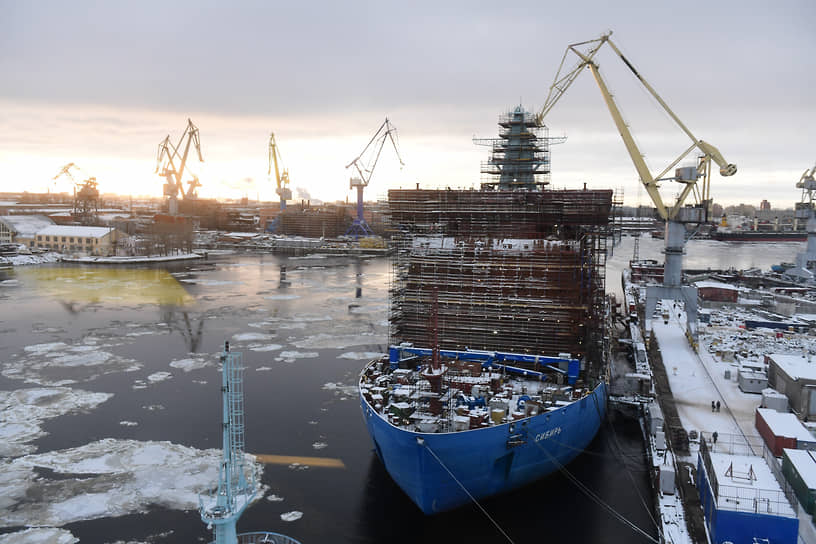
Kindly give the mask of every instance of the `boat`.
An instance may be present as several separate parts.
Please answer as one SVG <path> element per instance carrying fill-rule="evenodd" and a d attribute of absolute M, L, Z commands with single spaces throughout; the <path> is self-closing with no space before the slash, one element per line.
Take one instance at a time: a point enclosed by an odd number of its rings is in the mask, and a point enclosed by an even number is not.
<path fill-rule="evenodd" d="M 526 485 L 563 468 L 591 443 L 605 417 L 608 388 L 608 345 L 603 340 L 607 305 L 604 286 L 606 241 L 611 232 L 612 190 L 548 190 L 550 140 L 545 127 L 520 106 L 499 117 L 500 138 L 476 141 L 492 147 L 492 157 L 481 169 L 488 177 L 480 189 L 390 189 L 389 211 L 394 251 L 390 298 L 391 344 L 388 355 L 369 361 L 359 374 L 359 398 L 363 416 L 377 455 L 392 478 L 425 515 L 442 512 Z"/>
<path fill-rule="evenodd" d="M 750 230 L 726 230 L 718 229 L 712 231 L 710 235 L 712 239 L 720 241 L 741 242 L 758 242 L 777 241 L 781 242 L 792 241 L 805 241 L 807 238 L 807 232 L 803 230 L 786 230 L 772 231 Z"/>

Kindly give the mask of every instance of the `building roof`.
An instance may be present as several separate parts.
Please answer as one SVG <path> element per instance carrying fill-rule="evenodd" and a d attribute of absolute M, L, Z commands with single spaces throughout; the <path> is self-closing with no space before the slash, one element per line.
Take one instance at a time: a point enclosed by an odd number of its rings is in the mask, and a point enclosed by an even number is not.
<path fill-rule="evenodd" d="M 795 438 L 799 441 L 806 442 L 816 442 L 816 440 L 793 413 L 780 413 L 773 409 L 761 408 L 756 409 L 760 414 L 774 435 L 789 438 Z"/>
<path fill-rule="evenodd" d="M 719 289 L 735 291 L 739 291 L 740 289 L 733 285 L 725 283 L 714 281 L 698 281 L 693 284 L 699 289 L 706 288 L 715 288 Z"/>
<path fill-rule="evenodd" d="M 771 354 L 767 357 L 789 376 L 795 380 L 802 378 L 810 380 L 816 380 L 816 361 L 811 362 L 807 357 L 801 355 L 781 354 Z"/>
<path fill-rule="evenodd" d="M 106 227 L 74 226 L 68 225 L 52 225 L 41 230 L 36 233 L 38 235 L 65 236 L 100 238 L 110 233 L 113 229 Z"/>
<path fill-rule="evenodd" d="M 6 225 L 19 236 L 27 238 L 32 238 L 41 230 L 55 224 L 49 217 L 41 215 L 9 215 L 7 216 L 0 216 L 0 221 Z"/>
<path fill-rule="evenodd" d="M 790 449 L 786 448 L 782 450 L 801 477 L 808 489 L 816 489 L 816 461 L 808 450 Z"/>
<path fill-rule="evenodd" d="M 797 517 L 795 513 L 786 499 L 777 481 L 763 457 L 727 454 L 712 452 L 710 456 L 720 491 L 717 508 L 723 510 L 746 511 L 746 503 L 748 511 L 753 512 L 753 501 L 733 500 L 743 494 L 751 498 L 766 499 L 767 503 L 763 507 L 763 514 L 788 517 Z"/>

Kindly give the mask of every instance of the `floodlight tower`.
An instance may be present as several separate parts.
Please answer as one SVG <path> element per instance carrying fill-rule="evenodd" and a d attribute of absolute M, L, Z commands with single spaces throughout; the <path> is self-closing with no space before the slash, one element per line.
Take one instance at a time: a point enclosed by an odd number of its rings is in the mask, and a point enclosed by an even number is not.
<path fill-rule="evenodd" d="M 357 215 L 345 235 L 364 236 L 371 236 L 373 232 L 364 219 L 363 210 L 363 189 L 368 186 L 386 140 L 390 138 L 401 166 L 404 166 L 395 137 L 396 129 L 390 122 L 387 117 L 360 154 L 347 165 L 346 169 L 354 166 L 360 176 L 351 176 L 349 183 L 350 189 L 357 189 Z"/>

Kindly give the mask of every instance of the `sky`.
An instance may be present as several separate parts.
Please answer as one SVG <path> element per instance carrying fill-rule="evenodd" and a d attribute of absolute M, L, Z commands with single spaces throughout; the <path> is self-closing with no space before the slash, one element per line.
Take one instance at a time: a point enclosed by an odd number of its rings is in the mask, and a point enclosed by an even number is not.
<path fill-rule="evenodd" d="M 68 178 L 52 179 L 68 161 L 78 164 L 84 176 L 96 176 L 101 192 L 160 196 L 163 179 L 155 173 L 158 143 L 168 134 L 175 143 L 191 118 L 199 129 L 204 162 L 193 161 L 190 168 L 201 179 L 201 197 L 275 199 L 275 183 L 267 174 L 269 133 L 274 132 L 296 199 L 353 200 L 346 165 L 357 156 L 386 117 L 397 127 L 402 169 L 390 148 L 385 148 L 365 198 L 383 197 L 390 187 L 478 187 L 487 149 L 473 145 L 473 137 L 495 137 L 498 116 L 520 104 L 534 113 L 542 106 L 567 45 L 614 31 L 612 39 L 697 138 L 714 144 L 740 170 L 732 178 L 712 177 L 713 200 L 725 204 L 769 202 L 785 209 L 801 198 L 794 184 L 816 160 L 811 134 L 816 123 L 815 3 L 811 0 L 687 2 L 634 1 L 398 2 L 156 1 L 122 2 L 0 0 L 0 191 L 71 191 Z M 623 193 L 626 205 L 650 203 L 592 76 L 582 73 L 545 119 L 552 136 L 567 136 L 566 143 L 552 147 L 552 188 L 612 188 Z M 598 54 L 598 63 L 654 175 L 661 171 L 691 144 L 607 46 Z M 672 202 L 678 185 L 664 182 L 663 199 Z"/>

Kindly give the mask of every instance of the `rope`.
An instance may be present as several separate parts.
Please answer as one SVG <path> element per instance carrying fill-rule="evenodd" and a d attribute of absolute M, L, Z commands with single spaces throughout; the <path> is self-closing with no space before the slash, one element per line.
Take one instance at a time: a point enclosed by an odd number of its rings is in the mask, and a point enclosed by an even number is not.
<path fill-rule="evenodd" d="M 658 523 L 654 517 L 651 509 L 646 504 L 637 486 L 631 471 L 624 462 L 625 470 L 642 505 L 652 521 L 655 527 L 660 530 Z M 611 422 L 607 419 L 607 423 L 612 432 L 613 442 L 618 451 L 622 453 L 622 449 L 615 429 Z"/>
<path fill-rule="evenodd" d="M 541 444 L 536 443 L 537 447 L 547 455 L 558 468 L 559 471 L 563 474 L 583 493 L 594 502 L 609 512 L 612 516 L 638 533 L 654 544 L 660 544 L 660 541 L 654 538 L 614 509 L 614 508 L 604 501 L 594 492 L 586 486 L 572 474 L 548 451 L 541 445 Z"/>
<path fill-rule="evenodd" d="M 502 535 L 512 544 L 514 544 L 513 540 L 510 537 L 471 494 L 466 488 L 454 475 L 435 453 L 430 447 L 424 439 L 418 437 L 417 441 L 428 450 L 428 451 L 440 465 L 462 489 L 474 503 L 491 522 Z"/>

